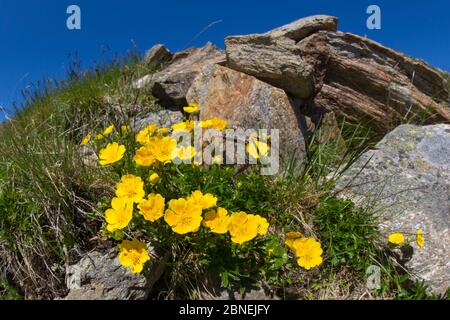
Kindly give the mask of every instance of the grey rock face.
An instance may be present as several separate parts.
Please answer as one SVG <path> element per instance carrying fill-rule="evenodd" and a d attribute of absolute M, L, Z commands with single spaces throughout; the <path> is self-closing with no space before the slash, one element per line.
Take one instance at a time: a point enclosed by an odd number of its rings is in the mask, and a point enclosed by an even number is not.
<path fill-rule="evenodd" d="M 210 43 L 199 49 L 196 48 L 187 50 L 184 54 L 178 54 L 173 59 L 173 63 L 159 72 L 153 75 L 148 75 L 136 82 L 134 87 L 141 88 L 148 86 L 154 96 L 159 99 L 162 104 L 168 107 L 178 107 L 186 105 L 186 94 L 195 78 L 200 71 L 202 67 L 208 64 L 223 62 L 225 58 L 224 54 Z"/>
<path fill-rule="evenodd" d="M 160 44 L 157 44 L 147 51 L 144 58 L 144 62 L 148 65 L 158 66 L 162 64 L 164 62 L 168 61 L 172 58 L 172 54 L 170 52 L 164 45 Z"/>
<path fill-rule="evenodd" d="M 161 110 L 161 111 L 149 113 L 142 117 L 136 119 L 134 128 L 136 132 L 141 130 L 147 126 L 151 124 L 155 124 L 159 127 L 164 127 L 168 128 L 174 124 L 182 121 L 182 115 L 181 111 Z"/>
<path fill-rule="evenodd" d="M 312 95 L 314 87 L 313 68 L 301 58 L 299 48 L 296 47 L 295 41 L 287 38 L 274 38 L 269 35 L 247 35 L 245 36 L 237 36 L 227 37 L 225 41 L 226 46 L 227 66 L 238 71 L 254 76 L 259 79 L 282 89 L 296 97 L 301 98 L 306 98 Z"/>
<path fill-rule="evenodd" d="M 390 133 L 372 150 L 363 155 L 350 169 L 339 183 L 338 188 L 347 187 L 344 195 L 361 204 L 378 199 L 375 206 L 383 210 L 380 217 L 381 227 L 386 234 L 397 231 L 402 232 L 412 240 L 412 253 L 405 265 L 417 278 L 425 280 L 432 292 L 440 294 L 445 293 L 450 284 L 450 254 L 449 250 L 450 238 L 449 232 L 450 218 L 450 125 L 440 124 L 441 125 L 424 126 L 402 125 Z M 424 230 L 425 243 L 423 248 L 419 248 L 415 242 L 415 233 L 419 228 Z"/>
<path fill-rule="evenodd" d="M 68 300 L 141 300 L 146 298 L 148 293 L 147 280 L 143 274 L 133 274 L 129 269 L 121 267 L 116 254 L 112 253 L 106 255 L 98 252 L 93 252 L 82 259 L 75 265 L 67 267 L 67 286 L 70 291 L 68 295 L 63 299 Z"/>

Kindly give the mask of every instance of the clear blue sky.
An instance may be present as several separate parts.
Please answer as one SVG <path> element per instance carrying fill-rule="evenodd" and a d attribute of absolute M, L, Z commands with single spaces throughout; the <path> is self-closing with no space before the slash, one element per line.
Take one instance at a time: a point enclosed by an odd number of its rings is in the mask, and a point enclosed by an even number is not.
<path fill-rule="evenodd" d="M 288 0 L 245 0 L 210 1 L 196 0 L 168 0 L 164 1 L 124 0 L 0 0 L 0 105 L 10 109 L 13 100 L 20 100 L 20 91 L 38 80 L 49 78 L 63 79 L 70 60 L 69 54 L 77 52 L 84 68 L 91 66 L 98 61 L 104 61 L 116 54 L 122 55 L 135 46 L 141 53 L 156 43 L 166 44 L 172 51 L 182 50 L 187 46 L 200 46 L 209 40 L 223 48 L 223 39 L 228 35 L 264 32 L 302 17 L 315 14 L 327 14 L 339 16 L 341 30 L 367 36 L 385 45 L 415 57 L 423 59 L 444 70 L 450 70 L 450 0 L 370 0 Z M 371 4 L 380 5 L 382 12 L 382 30 L 368 30 L 366 26 L 366 9 Z M 81 8 L 82 30 L 70 31 L 66 28 L 66 8 L 74 3 Z M 194 37 L 210 23 L 221 20 L 193 41 Z"/>

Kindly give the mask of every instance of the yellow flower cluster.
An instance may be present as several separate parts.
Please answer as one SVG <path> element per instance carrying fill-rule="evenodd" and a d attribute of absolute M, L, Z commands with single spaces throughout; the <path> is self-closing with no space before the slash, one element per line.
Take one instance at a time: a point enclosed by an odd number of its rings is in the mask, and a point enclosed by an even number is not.
<path fill-rule="evenodd" d="M 223 130 L 227 129 L 228 121 L 216 117 L 208 120 L 198 121 L 192 120 L 189 115 L 184 121 L 175 124 L 170 128 L 159 128 L 154 124 L 149 125 L 134 135 L 131 128 L 127 125 L 115 126 L 111 125 L 97 135 L 95 144 L 104 146 L 99 150 L 99 164 L 105 166 L 130 159 L 124 155 L 128 148 L 134 149 L 135 143 L 126 144 L 125 138 L 134 138 L 138 146 L 131 157 L 137 168 L 138 175 L 126 174 L 121 177 L 115 188 L 115 196 L 111 201 L 111 205 L 105 212 L 105 228 L 114 238 L 129 234 L 125 232 L 117 232 L 128 228 L 133 221 L 133 217 L 140 220 L 131 227 L 140 226 L 143 221 L 159 226 L 162 221 L 169 226 L 174 233 L 183 235 L 199 231 L 202 227 L 212 233 L 225 235 L 229 234 L 231 241 L 237 244 L 243 244 L 257 237 L 267 234 L 269 226 L 268 221 L 261 216 L 244 212 L 230 212 L 219 206 L 217 197 L 210 193 L 204 193 L 199 190 L 195 190 L 186 197 L 175 199 L 167 199 L 156 191 L 165 190 L 167 179 L 158 175 L 166 170 L 162 166 L 177 159 L 186 160 L 193 159 L 197 152 L 193 146 L 177 146 L 177 141 L 171 136 L 169 132 L 190 132 L 196 128 Z M 150 260 L 145 243 L 136 240 L 130 241 L 124 240 L 120 246 L 119 260 L 122 266 L 131 268 L 131 272 L 138 273 L 142 271 L 146 262 Z M 264 142 L 255 140 L 255 144 L 247 150 L 250 154 L 264 156 L 269 152 L 269 146 Z M 200 109 L 200 105 L 192 103 L 183 109 L 186 114 L 196 114 Z M 89 133 L 80 144 L 87 145 L 93 139 Z M 223 160 L 223 156 L 216 156 L 213 161 L 220 164 Z M 115 169 L 127 168 L 131 167 L 126 163 L 122 166 Z M 155 167 L 145 173 L 142 168 Z M 108 143 L 100 141 L 107 138 Z"/>
<path fill-rule="evenodd" d="M 141 178 L 133 175 L 125 175 L 118 184 L 115 191 L 116 197 L 112 199 L 111 208 L 105 211 L 105 219 L 107 223 L 107 230 L 111 232 L 122 229 L 128 226 L 133 216 L 133 207 L 134 203 L 140 203 L 144 201 L 145 192 L 144 189 L 144 183 Z"/>
<path fill-rule="evenodd" d="M 149 137 L 148 142 L 142 147 L 138 149 L 134 157 L 136 164 L 142 167 L 150 167 L 156 163 L 160 163 L 164 164 L 170 162 L 172 159 L 172 154 L 177 144 L 177 141 L 167 136 L 159 136 Z"/>
<path fill-rule="evenodd" d="M 322 257 L 323 251 L 320 243 L 316 239 L 312 238 L 304 237 L 298 232 L 289 232 L 286 236 L 285 243 L 295 254 L 297 258 L 297 262 L 299 266 L 307 270 L 314 268 L 322 264 L 323 260 Z"/>
<path fill-rule="evenodd" d="M 126 228 L 130 223 L 133 217 L 134 204 L 136 203 L 139 214 L 147 221 L 154 223 L 163 217 L 165 222 L 170 226 L 173 232 L 182 235 L 198 231 L 202 224 L 213 233 L 221 234 L 230 233 L 232 242 L 240 244 L 251 240 L 258 235 L 266 235 L 269 225 L 266 219 L 258 215 L 254 215 L 243 212 L 234 213 L 230 216 L 225 208 L 217 207 L 218 198 L 209 193 L 205 194 L 199 190 L 192 192 L 188 197 L 170 200 L 166 210 L 164 197 L 160 194 L 150 193 L 145 199 L 144 182 L 140 177 L 129 174 L 122 177 L 116 188 L 116 197 L 112 199 L 111 206 L 105 213 L 105 219 L 107 223 L 106 229 L 111 232 Z M 131 266 L 135 272 L 142 269 L 137 255 L 130 249 L 127 254 L 131 260 L 126 260 L 124 266 Z M 203 218 L 203 210 L 208 210 Z"/>

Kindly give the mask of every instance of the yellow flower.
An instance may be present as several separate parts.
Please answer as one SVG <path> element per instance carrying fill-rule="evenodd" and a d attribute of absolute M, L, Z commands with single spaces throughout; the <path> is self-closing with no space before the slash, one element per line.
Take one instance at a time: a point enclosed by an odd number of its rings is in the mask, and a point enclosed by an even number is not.
<path fill-rule="evenodd" d="M 171 227 L 174 232 L 180 234 L 184 234 L 192 232 L 196 232 L 200 227 L 202 219 L 202 210 L 200 206 L 191 200 L 187 200 L 183 198 L 176 200 L 170 200 L 168 208 L 165 213 L 164 218 L 167 223 Z"/>
<path fill-rule="evenodd" d="M 111 125 L 109 126 L 104 130 L 102 135 L 105 136 L 106 136 L 112 133 L 114 129 L 114 125 Z"/>
<path fill-rule="evenodd" d="M 177 144 L 176 140 L 170 137 L 166 137 L 158 136 L 153 138 L 152 138 L 148 145 L 148 147 L 152 148 L 152 151 L 156 159 L 157 160 L 162 163 L 166 163 L 171 161 L 172 159 L 172 152 L 174 148 L 175 148 Z"/>
<path fill-rule="evenodd" d="M 198 167 L 202 165 L 203 164 L 199 161 L 194 160 L 192 163 L 193 167 Z"/>
<path fill-rule="evenodd" d="M 227 210 L 219 207 L 217 210 L 213 210 L 209 211 L 205 214 L 205 218 L 203 222 L 203 224 L 211 230 L 211 232 L 219 234 L 223 234 L 227 232 L 228 232 L 228 227 L 230 223 L 231 218 L 228 214 Z"/>
<path fill-rule="evenodd" d="M 256 215 L 256 217 L 259 221 L 258 222 L 258 233 L 259 235 L 263 235 L 267 234 L 269 226 L 269 224 L 266 218 L 264 218 L 258 215 Z"/>
<path fill-rule="evenodd" d="M 105 166 L 120 161 L 123 157 L 126 150 L 125 146 L 123 145 L 119 145 L 118 143 L 114 142 L 113 143 L 109 143 L 105 148 L 100 150 L 99 155 L 99 161 L 100 165 Z"/>
<path fill-rule="evenodd" d="M 87 145 L 90 141 L 92 136 L 91 134 L 87 134 L 83 140 L 82 139 L 81 145 Z"/>
<path fill-rule="evenodd" d="M 159 219 L 163 216 L 165 207 L 165 199 L 159 194 L 153 194 L 153 193 L 148 195 L 148 199 L 143 201 L 138 205 L 139 213 L 143 215 L 145 220 L 153 222 Z"/>
<path fill-rule="evenodd" d="M 144 187 L 144 183 L 141 178 L 130 174 L 122 177 L 120 182 L 118 183 L 116 191 L 116 196 L 125 198 L 132 202 L 136 203 L 140 203 L 144 199 L 145 195 Z"/>
<path fill-rule="evenodd" d="M 253 158 L 258 159 L 261 157 L 267 157 L 268 154 L 270 149 L 269 145 L 267 143 L 252 139 L 249 143 L 246 148 L 247 151 Z"/>
<path fill-rule="evenodd" d="M 243 243 L 251 240 L 258 235 L 258 230 L 260 223 L 259 219 L 255 216 L 244 212 L 234 212 L 231 216 L 229 227 L 229 232 L 232 238 L 231 237 L 232 242 L 239 244 L 243 244 Z"/>
<path fill-rule="evenodd" d="M 111 232 L 127 227 L 130 222 L 132 218 L 133 210 L 133 203 L 125 198 L 113 198 L 111 204 L 112 208 L 105 211 L 105 219 L 108 224 L 106 229 Z"/>
<path fill-rule="evenodd" d="M 156 160 L 162 163 L 166 163 L 172 161 L 172 153 L 175 148 L 177 144 L 176 140 L 169 137 L 157 136 L 150 138 L 148 143 L 137 151 L 134 157 L 134 161 L 140 166 L 147 167 L 153 165 Z"/>
<path fill-rule="evenodd" d="M 195 103 L 190 103 L 189 106 L 183 108 L 183 110 L 187 113 L 191 114 L 196 112 L 198 111 L 200 107 L 199 104 Z"/>
<path fill-rule="evenodd" d="M 291 250 L 295 250 L 294 249 L 293 245 L 295 241 L 296 240 L 303 237 L 302 236 L 301 233 L 297 232 L 288 232 L 286 235 L 285 239 L 285 243 Z"/>
<path fill-rule="evenodd" d="M 136 141 L 141 144 L 144 145 L 148 144 L 150 142 L 150 138 L 153 136 L 157 129 L 157 126 L 154 124 L 150 124 L 150 125 L 143 129 L 138 133 L 136 137 Z"/>
<path fill-rule="evenodd" d="M 150 174 L 148 179 L 151 183 L 156 184 L 160 181 L 160 176 L 156 173 L 152 173 Z"/>
<path fill-rule="evenodd" d="M 201 191 L 197 190 L 197 191 L 192 192 L 191 196 L 188 197 L 188 200 L 191 200 L 200 206 L 202 210 L 212 208 L 210 207 L 215 207 L 217 203 L 217 198 L 211 194 L 209 193 L 208 193 L 204 195 Z"/>
<path fill-rule="evenodd" d="M 424 244 L 423 230 L 421 229 L 420 228 L 417 232 L 416 237 L 416 242 L 420 249 L 421 248 L 422 248 Z"/>
<path fill-rule="evenodd" d="M 127 125 L 121 125 L 121 128 L 120 126 L 122 134 L 126 134 L 127 133 L 131 130 L 129 126 Z"/>
<path fill-rule="evenodd" d="M 313 238 L 300 238 L 295 240 L 293 244 L 294 251 L 297 257 L 297 262 L 299 266 L 309 270 L 322 264 L 323 260 L 321 256 L 323 253 L 320 243 Z"/>
<path fill-rule="evenodd" d="M 137 165 L 144 167 L 148 167 L 153 165 L 156 160 L 155 156 L 153 153 L 153 147 L 148 145 L 145 145 L 136 151 L 136 153 L 134 157 L 134 161 L 135 161 Z"/>
<path fill-rule="evenodd" d="M 193 146 L 189 146 L 185 147 L 184 146 L 180 146 L 173 149 L 172 154 L 172 159 L 178 158 L 182 160 L 187 160 L 192 159 L 195 155 L 195 149 Z"/>
<path fill-rule="evenodd" d="M 173 132 L 191 132 L 193 129 L 195 125 L 195 123 L 193 120 L 189 120 L 189 121 L 182 122 L 172 125 Z"/>
<path fill-rule="evenodd" d="M 167 128 L 159 128 L 157 131 L 158 134 L 162 134 L 167 133 L 169 129 Z"/>
<path fill-rule="evenodd" d="M 212 160 L 212 164 L 223 164 L 223 160 L 224 160 L 222 155 L 216 155 Z"/>
<path fill-rule="evenodd" d="M 200 127 L 203 128 L 207 128 L 212 127 L 213 123 L 213 121 L 211 120 L 203 120 L 205 121 L 200 121 Z"/>
<path fill-rule="evenodd" d="M 138 273 L 142 272 L 145 263 L 151 259 L 147 251 L 145 243 L 135 240 L 132 241 L 124 240 L 121 245 L 120 253 L 118 259 L 122 266 L 126 267 L 130 267 L 133 273 Z"/>
<path fill-rule="evenodd" d="M 388 241 L 392 244 L 397 245 L 401 245 L 405 240 L 405 238 L 403 234 L 401 233 L 394 233 L 390 235 L 389 234 Z"/>
<path fill-rule="evenodd" d="M 215 129 L 220 131 L 224 130 L 227 126 L 228 123 L 227 120 L 222 119 L 215 117 L 212 119 L 211 120 L 212 124 L 211 126 Z"/>
<path fill-rule="evenodd" d="M 104 139 L 104 136 L 101 134 L 97 134 L 95 139 L 99 141 L 100 140 Z"/>

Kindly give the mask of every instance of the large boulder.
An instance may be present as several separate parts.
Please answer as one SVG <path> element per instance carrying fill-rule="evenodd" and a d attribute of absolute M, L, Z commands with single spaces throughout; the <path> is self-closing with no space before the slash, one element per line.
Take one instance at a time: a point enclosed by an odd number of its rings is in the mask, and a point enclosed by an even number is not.
<path fill-rule="evenodd" d="M 295 97 L 302 98 L 306 98 L 312 95 L 314 86 L 313 68 L 301 58 L 299 49 L 294 40 L 286 38 L 274 38 L 269 35 L 248 35 L 244 36 L 237 36 L 227 37 L 225 41 L 227 58 L 227 66 L 234 69 L 256 77 L 261 80 L 284 90 Z"/>
<path fill-rule="evenodd" d="M 333 112 L 339 117 L 355 123 L 364 123 L 380 132 L 385 133 L 396 126 L 408 120 L 413 122 L 429 124 L 441 121 L 450 121 L 449 93 L 447 87 L 447 80 L 442 72 L 433 68 L 421 61 L 413 59 L 370 40 L 353 34 L 338 32 L 320 31 L 300 41 L 297 45 L 304 60 L 314 66 L 314 72 L 316 83 L 316 95 L 304 112 L 317 118 L 327 112 Z"/>
<path fill-rule="evenodd" d="M 432 292 L 440 294 L 445 293 L 450 284 L 450 269 L 449 250 L 450 236 L 449 232 L 450 218 L 450 125 L 442 124 L 429 126 L 402 125 L 387 135 L 374 149 L 367 152 L 356 162 L 339 182 L 337 188 L 344 191 L 343 195 L 362 205 L 373 203 L 375 210 L 380 209 L 382 213 L 379 219 L 381 223 L 381 228 L 386 235 L 392 232 L 403 232 L 413 241 L 403 257 L 402 261 L 417 278 L 425 280 Z M 414 240 L 414 235 L 419 228 L 424 229 L 425 245 L 420 249 Z"/>
<path fill-rule="evenodd" d="M 304 120 L 299 112 L 299 108 L 295 101 L 289 98 L 284 91 L 259 80 L 252 76 L 218 65 L 210 65 L 203 68 L 199 75 L 195 80 L 187 95 L 188 102 L 195 102 L 201 105 L 201 119 L 209 119 L 215 117 L 227 119 L 232 127 L 247 129 L 279 129 L 280 147 L 282 154 L 296 155 L 299 160 L 305 157 Z"/>
<path fill-rule="evenodd" d="M 298 98 L 309 98 L 314 92 L 314 75 L 312 66 L 302 58 L 300 50 L 296 45 L 297 42 L 310 35 L 321 30 L 336 31 L 338 20 L 336 17 L 318 15 L 300 19 L 289 24 L 262 34 L 257 34 L 238 36 L 229 36 L 225 40 L 227 59 L 227 65 L 231 68 L 254 76 L 261 80 L 280 88 L 284 90 L 291 95 Z"/>
<path fill-rule="evenodd" d="M 210 43 L 201 48 L 193 48 L 179 54 L 173 55 L 172 63 L 161 71 L 155 74 L 146 76 L 136 82 L 134 87 L 141 88 L 148 88 L 156 98 L 158 98 L 163 105 L 169 107 L 180 107 L 186 105 L 186 94 L 190 87 L 193 81 L 200 71 L 205 65 L 223 62 L 225 58 L 224 54 Z"/>

